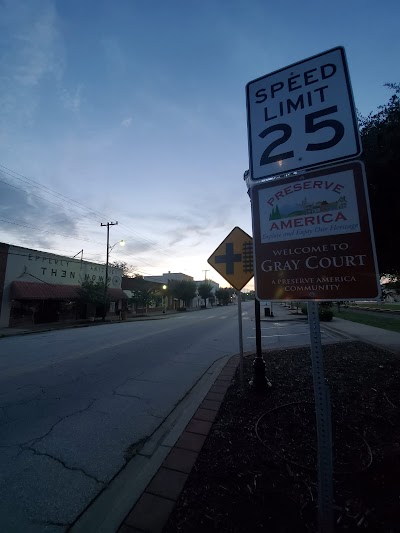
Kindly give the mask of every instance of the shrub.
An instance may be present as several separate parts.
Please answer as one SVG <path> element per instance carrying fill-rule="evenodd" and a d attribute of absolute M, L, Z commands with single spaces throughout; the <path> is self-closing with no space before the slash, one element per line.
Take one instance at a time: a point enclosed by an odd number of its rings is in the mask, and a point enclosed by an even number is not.
<path fill-rule="evenodd" d="M 319 317 L 320 321 L 331 321 L 333 317 L 333 313 L 332 311 L 328 309 L 320 308 L 319 313 Z"/>
<path fill-rule="evenodd" d="M 321 302 L 319 305 L 319 317 L 320 321 L 328 321 L 332 320 L 333 316 L 332 310 L 328 309 L 332 306 L 332 302 Z M 308 315 L 308 310 L 306 305 L 302 305 L 301 307 L 301 311 L 303 314 Z"/>

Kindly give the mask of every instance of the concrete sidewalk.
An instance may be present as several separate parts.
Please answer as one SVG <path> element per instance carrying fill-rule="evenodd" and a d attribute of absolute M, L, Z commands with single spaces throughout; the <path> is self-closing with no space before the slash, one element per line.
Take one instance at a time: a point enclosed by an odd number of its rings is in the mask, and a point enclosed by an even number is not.
<path fill-rule="evenodd" d="M 362 341 L 385 349 L 400 355 L 400 333 L 388 330 L 366 325 L 334 317 L 332 321 L 327 323 L 323 322 L 321 323 L 321 327 L 333 332 L 342 334 L 351 339 Z"/>
<path fill-rule="evenodd" d="M 342 335 L 345 339 L 362 341 L 385 349 L 400 355 L 400 333 L 354 322 L 335 317 L 329 322 L 320 322 L 321 328 Z M 307 320 L 307 316 L 301 313 L 296 313 L 296 310 L 274 302 L 273 307 L 274 317 L 264 317 L 264 311 L 262 308 L 262 322 L 286 321 L 291 320 Z"/>

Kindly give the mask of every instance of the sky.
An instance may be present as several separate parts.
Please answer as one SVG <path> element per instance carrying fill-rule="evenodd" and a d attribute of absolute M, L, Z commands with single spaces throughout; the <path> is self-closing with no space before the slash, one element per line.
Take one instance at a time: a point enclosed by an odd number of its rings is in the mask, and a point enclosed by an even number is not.
<path fill-rule="evenodd" d="M 157 275 L 167 272 L 182 272 L 200 280 L 206 276 L 223 286 L 229 286 L 207 263 L 207 259 L 236 225 L 252 235 L 250 204 L 243 176 L 248 164 L 245 87 L 249 81 L 339 45 L 345 46 L 356 107 L 365 116 L 389 100 L 390 92 L 383 84 L 400 81 L 400 34 L 398 30 L 400 3 L 396 0 L 297 1 L 275 2 L 267 0 L 0 0 L 0 242 L 71 256 L 83 249 L 83 259 L 105 263 L 107 230 L 100 223 L 119 221 L 110 230 L 110 246 L 124 238 L 126 246 L 112 248 L 110 261 L 124 261 L 142 275 Z"/>

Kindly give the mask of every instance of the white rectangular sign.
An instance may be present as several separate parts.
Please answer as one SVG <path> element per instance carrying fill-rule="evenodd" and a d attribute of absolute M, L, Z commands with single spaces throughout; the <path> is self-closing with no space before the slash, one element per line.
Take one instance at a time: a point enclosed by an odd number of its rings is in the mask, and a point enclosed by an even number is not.
<path fill-rule="evenodd" d="M 249 82 L 246 87 L 250 172 L 251 179 L 256 180 L 322 165 L 358 156 L 361 152 L 361 146 L 353 98 L 344 49 L 338 47 Z"/>

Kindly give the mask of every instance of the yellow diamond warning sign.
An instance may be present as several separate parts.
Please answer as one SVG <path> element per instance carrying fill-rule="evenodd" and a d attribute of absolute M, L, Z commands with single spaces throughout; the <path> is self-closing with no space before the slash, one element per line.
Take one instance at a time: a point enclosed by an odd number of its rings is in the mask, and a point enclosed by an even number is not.
<path fill-rule="evenodd" d="M 241 290 L 252 278 L 254 274 L 253 269 L 253 241 L 251 236 L 238 227 L 235 227 L 209 258 L 208 263 L 227 281 L 237 290 Z"/>

